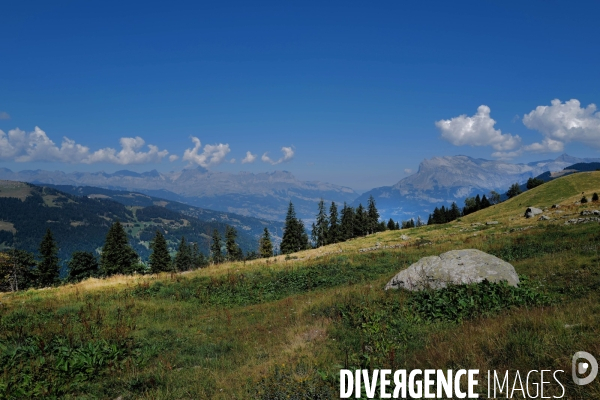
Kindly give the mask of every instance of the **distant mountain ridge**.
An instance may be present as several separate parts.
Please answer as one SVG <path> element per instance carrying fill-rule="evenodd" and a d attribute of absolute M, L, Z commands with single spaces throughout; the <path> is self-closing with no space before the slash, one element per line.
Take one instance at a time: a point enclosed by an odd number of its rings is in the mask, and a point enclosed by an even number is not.
<path fill-rule="evenodd" d="M 321 198 L 339 203 L 350 202 L 359 195 L 351 188 L 316 181 L 312 182 L 299 181 L 290 172 L 284 171 L 257 174 L 246 172 L 235 174 L 208 170 L 199 167 L 192 169 L 186 169 L 177 172 L 161 173 L 155 170 L 143 173 L 123 170 L 110 174 L 103 172 L 80 172 L 66 173 L 59 171 L 29 170 L 14 172 L 6 168 L 0 169 L 0 179 L 28 182 L 36 184 L 70 185 L 75 186 L 91 186 L 119 190 L 135 191 L 171 199 L 199 207 L 273 220 L 283 220 L 290 200 L 294 203 L 297 214 L 302 218 L 314 218 L 316 204 Z"/>
<path fill-rule="evenodd" d="M 560 171 L 573 164 L 580 163 L 600 162 L 600 159 L 586 158 L 578 158 L 563 154 L 555 159 L 539 161 L 523 164 L 515 164 L 499 160 L 495 161 L 482 159 L 477 159 L 463 155 L 455 156 L 436 157 L 424 160 L 420 165 L 418 172 L 401 180 L 393 186 L 379 187 L 365 193 L 355 200 L 353 205 L 365 204 L 371 194 L 375 199 L 381 215 L 385 218 L 404 219 L 420 216 L 424 218 L 437 206 L 448 205 L 455 201 L 461 207 L 465 198 L 477 194 L 489 193 L 492 189 L 504 194 L 510 185 L 516 182 L 521 184 L 531 177 L 535 177 L 547 171 Z"/>

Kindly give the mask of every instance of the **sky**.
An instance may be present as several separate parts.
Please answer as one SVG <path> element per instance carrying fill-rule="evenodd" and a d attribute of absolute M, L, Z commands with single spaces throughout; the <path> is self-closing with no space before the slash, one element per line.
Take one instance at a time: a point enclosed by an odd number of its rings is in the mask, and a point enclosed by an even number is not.
<path fill-rule="evenodd" d="M 595 106 L 600 100 L 600 38 L 596 16 L 600 15 L 600 2 L 531 1 L 387 2 L 178 2 L 56 1 L 4 2 L 0 19 L 0 168 L 75 171 L 174 171 L 197 166 L 230 173 L 286 170 L 303 180 L 317 180 L 351 187 L 360 191 L 392 184 L 415 172 L 423 158 L 458 155 L 525 162 L 554 158 L 563 153 L 581 157 L 600 157 L 600 115 Z"/>

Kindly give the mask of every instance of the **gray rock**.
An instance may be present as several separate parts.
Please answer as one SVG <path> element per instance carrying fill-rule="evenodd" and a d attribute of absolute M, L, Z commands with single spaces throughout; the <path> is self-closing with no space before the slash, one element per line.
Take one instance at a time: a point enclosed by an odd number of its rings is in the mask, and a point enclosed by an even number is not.
<path fill-rule="evenodd" d="M 480 282 L 486 279 L 491 282 L 507 281 L 511 286 L 517 286 L 519 282 L 518 275 L 512 265 L 494 256 L 475 249 L 452 250 L 437 256 L 424 257 L 406 269 L 400 272 L 389 281 L 385 289 L 394 289 L 403 288 L 414 291 L 429 288 L 437 289 L 445 287 L 449 284 L 463 284 Z"/>
<path fill-rule="evenodd" d="M 410 238 L 410 237 L 406 235 L 402 235 L 400 236 L 401 240 L 409 240 Z"/>
<path fill-rule="evenodd" d="M 581 211 L 580 215 L 584 216 L 589 215 L 600 215 L 600 211 L 598 210 L 585 210 Z"/>
<path fill-rule="evenodd" d="M 486 225 L 497 225 L 498 223 L 498 221 L 488 221 L 487 220 Z"/>
<path fill-rule="evenodd" d="M 554 209 L 556 208 L 560 208 L 560 205 L 556 204 L 554 204 L 550 207 Z"/>
<path fill-rule="evenodd" d="M 528 207 L 525 212 L 524 216 L 527 218 L 530 218 L 543 212 L 541 209 L 533 207 Z"/>
<path fill-rule="evenodd" d="M 544 215 L 543 215 L 538 219 L 541 220 L 550 220 L 550 218 L 548 216 Z"/>

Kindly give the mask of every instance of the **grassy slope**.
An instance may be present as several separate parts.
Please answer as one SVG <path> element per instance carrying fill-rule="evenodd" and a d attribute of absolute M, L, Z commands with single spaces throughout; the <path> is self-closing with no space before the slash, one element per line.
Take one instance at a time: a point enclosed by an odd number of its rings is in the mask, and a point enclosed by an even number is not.
<path fill-rule="evenodd" d="M 598 223 L 564 227 L 562 217 L 576 215 L 583 209 L 599 208 L 598 204 L 572 205 L 584 191 L 589 200 L 593 191 L 600 192 L 600 173 L 580 173 L 552 181 L 508 201 L 449 224 L 387 232 L 293 255 L 298 259 L 278 258 L 217 266 L 176 276 L 115 277 L 105 280 L 92 280 L 55 289 L 1 295 L 0 349 L 5 353 L 30 346 L 28 360 L 41 358 L 40 339 L 45 343 L 45 363 L 29 368 L 16 366 L 0 377 L 0 389 L 13 379 L 7 390 L 20 386 L 28 390 L 33 386 L 18 378 L 30 377 L 40 386 L 28 395 L 53 391 L 60 396 L 83 396 L 90 398 L 275 398 L 268 393 L 281 395 L 336 390 L 335 376 L 341 365 L 353 368 L 464 368 L 525 370 L 545 368 L 566 370 L 562 382 L 568 381 L 571 354 L 580 350 L 600 355 L 599 329 L 600 323 L 600 269 Z M 461 322 L 428 322 L 405 307 L 412 295 L 404 292 L 383 292 L 382 287 L 395 273 L 423 256 L 457 248 L 476 248 L 502 256 L 555 300 L 552 306 L 521 307 Z M 560 202 L 562 214 L 547 213 L 554 221 L 525 220 L 522 215 L 526 206 L 546 207 Z M 60 351 L 51 356 L 53 339 L 71 350 L 70 366 L 63 372 L 49 364 Z M 596 384 L 583 388 L 567 387 L 569 398 L 600 398 L 600 386 Z M 377 245 L 404 245 L 400 248 L 384 249 L 361 253 L 357 250 Z M 93 349 L 89 343 L 107 343 L 119 351 Z M 114 360 L 103 364 L 88 362 L 96 354 Z M 498 225 L 472 226 L 491 220 L 499 221 Z M 523 232 L 514 228 L 533 226 Z M 407 235 L 411 238 L 404 242 L 399 236 Z"/>

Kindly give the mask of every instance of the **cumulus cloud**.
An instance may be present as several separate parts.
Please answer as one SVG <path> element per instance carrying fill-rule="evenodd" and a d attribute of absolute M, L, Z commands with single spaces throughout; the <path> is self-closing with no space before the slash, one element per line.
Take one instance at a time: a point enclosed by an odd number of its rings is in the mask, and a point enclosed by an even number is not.
<path fill-rule="evenodd" d="M 597 112 L 595 104 L 591 104 L 584 108 L 581 107 L 581 103 L 576 99 L 572 99 L 563 103 L 558 99 L 551 100 L 551 106 L 539 106 L 528 114 L 523 117 L 523 122 L 526 127 L 533 130 L 537 130 L 545 136 L 544 140 L 540 143 L 535 143 L 529 146 L 532 151 L 562 151 L 564 144 L 573 141 L 581 142 L 600 149 L 600 112 Z"/>
<path fill-rule="evenodd" d="M 485 105 L 479 106 L 476 114 L 470 117 L 464 114 L 448 120 L 440 120 L 435 123 L 436 127 L 440 130 L 443 138 L 456 146 L 466 145 L 477 146 L 491 146 L 498 151 L 505 151 L 517 148 L 521 143 L 521 139 L 518 135 L 502 134 L 501 130 L 494 129 L 496 121 L 490 117 L 490 108 Z"/>
<path fill-rule="evenodd" d="M 253 163 L 256 159 L 257 156 L 253 154 L 249 151 L 248 152 L 247 150 L 246 155 L 242 160 L 241 162 L 242 164 L 249 163 Z"/>
<path fill-rule="evenodd" d="M 169 161 L 172 162 L 176 161 L 179 157 L 176 155 L 172 155 L 170 156 L 169 157 Z"/>
<path fill-rule="evenodd" d="M 0 114 L 0 120 L 7 120 L 11 118 L 9 114 L 7 112 L 3 111 L 1 111 Z"/>
<path fill-rule="evenodd" d="M 169 153 L 165 150 L 160 151 L 157 146 L 148 145 L 148 151 L 140 151 L 146 142 L 140 137 L 130 138 L 120 138 L 121 149 L 118 153 L 114 148 L 104 148 L 91 153 L 89 147 L 79 144 L 64 136 L 59 148 L 46 134 L 43 130 L 36 126 L 33 132 L 28 133 L 17 128 L 9 131 L 7 135 L 0 129 L 0 160 L 8 160 L 22 162 L 43 161 L 73 163 L 84 163 L 89 164 L 99 162 L 106 162 L 120 164 L 136 164 L 159 161 Z"/>
<path fill-rule="evenodd" d="M 404 169 L 404 173 L 407 174 L 412 174 L 413 172 L 413 170 L 409 168 L 405 168 L 407 169 Z"/>
<path fill-rule="evenodd" d="M 228 161 L 232 164 L 233 164 L 237 161 L 236 160 L 235 158 L 231 159 Z"/>
<path fill-rule="evenodd" d="M 293 158 L 294 154 L 294 150 L 290 147 L 282 147 L 281 151 L 282 151 L 284 155 L 280 159 L 276 160 L 277 161 L 271 159 L 268 155 L 268 153 L 264 153 L 260 159 L 264 162 L 269 163 L 272 165 L 276 165 L 285 162 L 289 161 Z"/>
<path fill-rule="evenodd" d="M 205 145 L 201 154 L 199 154 L 201 147 L 201 141 L 197 138 L 192 136 L 191 139 L 194 143 L 194 148 L 185 150 L 183 157 L 183 161 L 188 161 L 204 167 L 208 167 L 213 165 L 217 165 L 223 162 L 225 157 L 231 151 L 228 144 Z"/>

